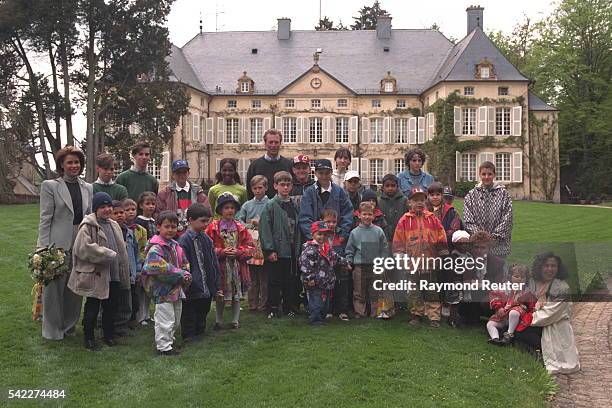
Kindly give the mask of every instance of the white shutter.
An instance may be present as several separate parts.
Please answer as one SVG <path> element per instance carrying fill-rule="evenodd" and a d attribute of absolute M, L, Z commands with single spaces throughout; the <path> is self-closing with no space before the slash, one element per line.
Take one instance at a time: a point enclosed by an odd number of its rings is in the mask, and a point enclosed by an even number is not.
<path fill-rule="evenodd" d="M 368 185 L 369 183 L 369 160 L 362 157 L 361 162 L 361 172 L 360 170 L 362 185 Z"/>
<path fill-rule="evenodd" d="M 206 134 L 206 119 L 202 114 L 200 117 L 200 129 L 199 140 L 205 142 Z"/>
<path fill-rule="evenodd" d="M 200 181 L 207 180 L 208 176 L 206 173 L 207 169 L 207 165 L 206 156 L 199 156 L 198 159 L 198 176 Z"/>
<path fill-rule="evenodd" d="M 215 161 L 215 167 L 213 170 L 213 179 L 215 178 L 217 173 L 220 172 L 220 163 L 222 159 L 220 158 L 216 158 Z"/>
<path fill-rule="evenodd" d="M 389 167 L 390 169 L 390 161 L 392 161 L 392 159 L 388 159 L 388 158 L 383 160 L 383 177 L 390 172 Z"/>
<path fill-rule="evenodd" d="M 282 118 L 280 117 L 275 117 L 275 129 L 276 129 L 282 132 Z M 283 136 L 285 136 L 284 134 Z"/>
<path fill-rule="evenodd" d="M 195 142 L 200 140 L 200 132 L 199 128 L 200 120 L 200 115 L 196 114 L 193 114 L 192 118 L 193 124 L 193 129 L 192 138 Z"/>
<path fill-rule="evenodd" d="M 365 118 L 362 118 L 362 134 L 361 143 L 364 144 L 370 143 L 369 142 L 370 120 L 370 119 L 368 118 L 363 117 Z"/>
<path fill-rule="evenodd" d="M 487 107 L 487 125 L 488 123 L 487 135 L 492 136 L 494 136 L 496 132 L 495 125 L 496 116 L 495 113 L 495 107 Z"/>
<path fill-rule="evenodd" d="M 427 136 L 427 140 L 433 140 L 435 133 L 435 115 L 432 111 L 427 114 L 427 129 L 428 127 Z"/>
<path fill-rule="evenodd" d="M 458 182 L 460 181 L 461 177 L 461 164 L 462 166 L 461 160 L 461 156 L 462 158 L 461 152 L 457 151 L 456 152 L 456 174 L 455 181 Z"/>
<path fill-rule="evenodd" d="M 296 139 L 297 143 L 303 143 L 303 134 L 302 136 L 303 130 L 303 119 L 305 119 L 301 117 L 297 117 L 296 120 Z"/>
<path fill-rule="evenodd" d="M 354 171 L 359 171 L 359 160 L 354 158 L 351 162 L 349 166 L 349 170 Z"/>
<path fill-rule="evenodd" d="M 352 144 L 357 144 L 358 142 L 358 117 L 356 116 L 351 116 L 349 120 L 349 143 Z"/>
<path fill-rule="evenodd" d="M 246 176 L 248 168 L 248 159 L 246 158 L 240 158 L 238 162 L 238 172 L 243 183 L 247 182 L 246 181 Z"/>
<path fill-rule="evenodd" d="M 418 117 L 418 144 L 423 144 L 425 141 L 425 117 Z"/>
<path fill-rule="evenodd" d="M 477 166 L 478 167 L 484 162 L 488 161 L 494 164 L 495 164 L 495 154 L 491 152 L 482 152 L 478 154 L 478 159 Z M 478 168 L 477 168 L 477 172 L 478 170 Z"/>
<path fill-rule="evenodd" d="M 512 181 L 515 182 L 523 182 L 522 154 L 524 153 L 520 152 L 515 152 L 513 153 L 512 154 L 513 164 Z"/>
<path fill-rule="evenodd" d="M 238 143 L 241 144 L 246 144 L 250 142 L 251 141 L 247 139 L 246 134 L 250 124 L 250 118 L 246 118 L 242 117 L 244 118 L 239 118 L 238 123 Z"/>
<path fill-rule="evenodd" d="M 170 170 L 169 172 L 170 164 L 170 154 L 167 150 L 162 153 L 162 161 L 160 171 L 160 181 L 163 182 L 169 182 L 170 176 Z"/>
<path fill-rule="evenodd" d="M 332 117 L 328 116 L 327 116 L 323 118 L 323 143 L 332 143 L 331 130 L 331 125 Z"/>
<path fill-rule="evenodd" d="M 310 128 L 309 126 L 310 122 L 310 118 L 306 117 L 303 118 L 302 138 L 303 143 L 310 143 Z"/>
<path fill-rule="evenodd" d="M 417 142 L 417 118 L 415 117 L 410 117 L 408 123 L 408 143 L 412 145 L 416 144 Z"/>
<path fill-rule="evenodd" d="M 214 142 L 214 118 L 206 118 L 205 123 L 206 121 L 206 144 L 213 144 Z"/>
<path fill-rule="evenodd" d="M 225 118 L 219 117 L 217 120 L 217 144 L 224 144 L 225 142 Z"/>
<path fill-rule="evenodd" d="M 455 136 L 460 136 L 461 134 L 461 108 L 457 106 L 454 106 L 454 132 Z"/>
<path fill-rule="evenodd" d="M 513 107 L 511 111 L 512 117 L 511 116 L 512 122 L 512 135 L 515 136 L 521 136 L 522 130 L 522 107 L 520 106 L 515 106 L 517 107 Z"/>
<path fill-rule="evenodd" d="M 191 113 L 187 113 L 184 118 L 184 132 L 185 140 L 192 140 L 193 135 L 192 122 L 192 115 Z"/>
<path fill-rule="evenodd" d="M 389 117 L 384 117 L 383 120 L 383 143 L 385 144 L 389 144 L 390 142 L 390 136 L 391 118 Z"/>
<path fill-rule="evenodd" d="M 389 142 L 387 142 L 394 145 L 397 139 L 396 134 L 395 119 L 394 117 L 390 117 L 389 128 Z"/>
<path fill-rule="evenodd" d="M 480 136 L 486 136 L 487 134 L 487 107 L 485 106 L 481 106 L 483 107 L 478 107 L 477 112 L 477 135 Z"/>
<path fill-rule="evenodd" d="M 262 134 L 266 132 L 268 130 L 272 128 L 272 118 L 268 117 L 265 117 L 263 120 L 263 125 Z M 280 131 L 280 128 L 276 128 L 279 129 Z"/>

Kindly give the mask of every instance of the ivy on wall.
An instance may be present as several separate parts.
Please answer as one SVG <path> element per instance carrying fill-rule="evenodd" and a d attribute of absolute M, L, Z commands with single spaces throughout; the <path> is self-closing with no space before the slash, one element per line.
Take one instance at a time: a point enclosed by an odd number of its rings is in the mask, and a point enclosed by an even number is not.
<path fill-rule="evenodd" d="M 491 136 L 487 136 L 474 140 L 458 140 L 454 133 L 454 107 L 458 105 L 467 106 L 515 105 L 520 104 L 525 111 L 525 101 L 523 97 L 494 99 L 486 98 L 473 98 L 460 95 L 455 91 L 446 97 L 439 99 L 427 108 L 425 112 L 434 112 L 435 118 L 436 136 L 431 140 L 426 142 L 422 147 L 428 158 L 429 168 L 438 180 L 448 185 L 455 185 L 455 175 L 456 171 L 455 160 L 456 152 L 474 151 L 487 147 L 500 147 L 513 145 L 524 146 L 525 142 L 524 136 L 511 136 L 501 139 Z M 522 119 L 523 135 L 525 127 L 525 119 L 527 115 L 523 114 Z"/>

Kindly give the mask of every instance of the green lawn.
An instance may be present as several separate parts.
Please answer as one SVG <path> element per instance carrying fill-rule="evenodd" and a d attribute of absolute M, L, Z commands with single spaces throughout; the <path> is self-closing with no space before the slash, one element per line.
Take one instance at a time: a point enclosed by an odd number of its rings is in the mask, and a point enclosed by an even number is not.
<path fill-rule="evenodd" d="M 121 340 L 123 344 L 113 349 L 105 348 L 96 354 L 84 350 L 80 333 L 62 342 L 45 341 L 40 336 L 40 324 L 30 319 L 32 283 L 26 269 L 26 256 L 35 243 L 38 214 L 36 205 L 19 206 L 0 206 L 2 225 L 0 232 L 0 276 L 4 277 L 0 290 L 0 347 L 1 399 L 6 398 L 8 389 L 65 389 L 67 396 L 62 403 L 67 406 L 166 406 L 170 402 L 176 406 L 274 407 L 293 406 L 385 407 L 389 406 L 474 407 L 507 406 L 542 407 L 555 389 L 554 381 L 528 354 L 512 348 L 494 348 L 486 344 L 486 335 L 482 329 L 451 330 L 407 327 L 405 315 L 387 322 L 369 320 L 333 323 L 326 327 L 311 328 L 304 317 L 294 320 L 283 319 L 270 322 L 262 316 L 243 313 L 241 330 L 235 332 L 225 331 L 209 334 L 202 342 L 187 345 L 179 358 L 161 358 L 154 355 L 153 328 L 140 329 L 137 336 Z M 612 210 L 518 202 L 515 206 L 515 242 L 531 243 L 579 241 L 585 243 L 612 242 Z M 12 401 L 8 406 L 39 405 L 41 401 Z"/>

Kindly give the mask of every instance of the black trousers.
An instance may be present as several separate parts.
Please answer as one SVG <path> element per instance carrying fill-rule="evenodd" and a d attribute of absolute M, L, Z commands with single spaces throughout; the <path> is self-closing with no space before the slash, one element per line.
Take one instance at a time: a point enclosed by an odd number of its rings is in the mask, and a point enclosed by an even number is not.
<path fill-rule="evenodd" d="M 103 311 L 102 316 L 102 326 L 105 339 L 114 339 L 114 323 L 117 310 L 117 302 L 120 290 L 120 282 L 110 282 L 109 283 L 109 297 L 102 300 L 87 296 L 84 309 L 83 324 L 84 336 L 86 340 L 94 340 L 94 331 L 101 305 Z"/>
<path fill-rule="evenodd" d="M 515 332 L 515 340 L 526 345 L 527 346 L 534 349 L 541 350 L 541 345 L 542 327 L 531 326 L 520 332 Z"/>
<path fill-rule="evenodd" d="M 206 319 L 211 307 L 211 298 L 200 298 L 198 299 L 183 299 L 182 302 L 181 327 L 182 338 L 184 339 L 205 333 Z"/>
<path fill-rule="evenodd" d="M 136 286 L 135 284 L 131 284 L 131 312 L 130 321 L 135 321 L 139 308 L 139 300 L 137 291 Z"/>
<path fill-rule="evenodd" d="M 272 311 L 279 311 L 281 304 L 282 297 L 283 310 L 285 314 L 295 310 L 296 302 L 296 294 L 295 285 L 292 268 L 292 259 L 279 259 L 275 262 L 265 262 L 264 267 L 268 268 L 268 302 Z"/>
<path fill-rule="evenodd" d="M 336 281 L 333 293 L 333 308 L 334 314 L 348 314 L 352 307 L 352 275 L 350 271 L 347 271 L 336 265 Z"/>

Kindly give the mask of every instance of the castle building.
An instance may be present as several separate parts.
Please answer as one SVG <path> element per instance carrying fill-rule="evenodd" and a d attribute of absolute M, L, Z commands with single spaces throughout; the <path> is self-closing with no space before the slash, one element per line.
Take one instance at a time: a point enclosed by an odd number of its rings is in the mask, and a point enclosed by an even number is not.
<path fill-rule="evenodd" d="M 455 45 L 439 31 L 431 29 L 393 29 L 391 16 L 379 16 L 376 30 L 344 31 L 291 30 L 291 19 L 279 18 L 277 31 L 245 32 L 201 32 L 181 48 L 173 46 L 169 60 L 174 80 L 184 84 L 190 99 L 188 112 L 180 121 L 160 168 L 161 183 L 169 181 L 169 165 L 173 159 L 186 158 L 191 164 L 191 177 L 197 181 L 213 179 L 223 157 L 237 158 L 242 179 L 251 161 L 263 155 L 263 133 L 271 127 L 280 129 L 283 135 L 282 155 L 289 158 L 302 152 L 314 159 L 332 158 L 338 146 L 348 146 L 353 154 L 351 169 L 360 172 L 365 184 L 380 185 L 383 175 L 404 170 L 404 154 L 408 149 L 424 145 L 437 137 L 436 115 L 431 106 L 456 92 L 462 103 L 453 106 L 452 131 L 459 141 L 486 141 L 454 154 L 455 181 L 477 181 L 478 164 L 488 160 L 496 164 L 498 181 L 505 183 L 512 196 L 518 199 L 559 200 L 557 112 L 529 90 L 530 81 L 509 62 L 483 31 L 483 8 L 473 5 L 467 9 L 467 35 Z"/>

